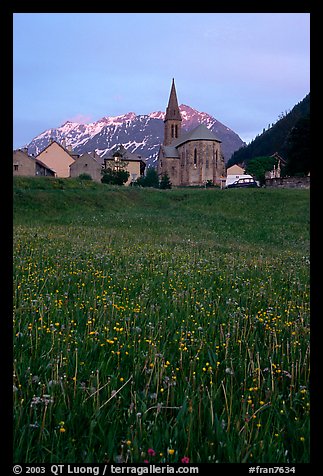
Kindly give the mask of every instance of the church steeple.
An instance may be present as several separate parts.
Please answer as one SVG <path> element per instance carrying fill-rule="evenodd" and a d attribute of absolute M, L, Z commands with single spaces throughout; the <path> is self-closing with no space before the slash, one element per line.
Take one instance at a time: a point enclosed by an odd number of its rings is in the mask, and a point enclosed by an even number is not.
<path fill-rule="evenodd" d="M 181 128 L 181 122 L 182 120 L 178 104 L 176 91 L 175 86 L 174 79 L 173 77 L 170 95 L 168 105 L 166 111 L 164 122 L 164 145 L 170 145 L 172 141 L 180 136 Z"/>

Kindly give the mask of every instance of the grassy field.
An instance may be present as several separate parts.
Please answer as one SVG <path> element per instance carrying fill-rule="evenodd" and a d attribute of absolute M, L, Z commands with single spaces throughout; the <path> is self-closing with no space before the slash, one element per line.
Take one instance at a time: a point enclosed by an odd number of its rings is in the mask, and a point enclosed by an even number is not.
<path fill-rule="evenodd" d="M 182 189 L 161 191 L 152 189 L 122 188 L 68 179 L 16 178 L 14 182 L 14 335 L 14 462 L 90 463 L 119 462 L 297 463 L 309 460 L 309 190 L 256 190 Z"/>

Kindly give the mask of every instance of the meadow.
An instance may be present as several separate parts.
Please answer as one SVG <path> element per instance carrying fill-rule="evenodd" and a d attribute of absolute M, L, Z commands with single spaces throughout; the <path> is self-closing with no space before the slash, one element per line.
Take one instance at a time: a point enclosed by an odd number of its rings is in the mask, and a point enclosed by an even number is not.
<path fill-rule="evenodd" d="M 160 190 L 116 187 L 71 179 L 15 178 L 14 183 L 13 301 L 14 317 L 13 332 L 14 462 L 19 463 L 140 463 L 145 461 L 160 463 L 309 463 L 310 411 L 309 386 L 310 369 L 309 248 L 309 190 L 252 190 L 186 189 Z"/>

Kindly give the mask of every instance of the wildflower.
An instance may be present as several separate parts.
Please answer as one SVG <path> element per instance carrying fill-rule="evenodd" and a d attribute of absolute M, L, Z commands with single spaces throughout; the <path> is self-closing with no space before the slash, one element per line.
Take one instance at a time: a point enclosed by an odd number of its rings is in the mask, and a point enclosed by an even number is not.
<path fill-rule="evenodd" d="M 153 456 L 157 455 L 156 454 L 154 450 L 155 449 L 149 448 L 147 451 L 148 455 Z"/>
<path fill-rule="evenodd" d="M 66 431 L 66 429 L 64 427 L 65 423 L 64 421 L 60 421 L 59 424 L 60 427 L 59 430 L 60 433 L 65 433 Z"/>
<path fill-rule="evenodd" d="M 189 461 L 189 457 L 185 456 L 181 459 L 181 460 L 182 463 L 187 464 L 188 464 L 190 460 Z"/>
<path fill-rule="evenodd" d="M 168 449 L 168 453 L 169 455 L 173 455 L 175 452 L 175 450 L 173 449 Z"/>

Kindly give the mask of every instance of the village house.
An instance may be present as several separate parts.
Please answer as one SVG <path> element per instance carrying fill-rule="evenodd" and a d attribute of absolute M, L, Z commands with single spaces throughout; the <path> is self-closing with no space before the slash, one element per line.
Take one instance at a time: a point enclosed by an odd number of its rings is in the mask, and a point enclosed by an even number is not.
<path fill-rule="evenodd" d="M 178 104 L 175 86 L 173 78 L 169 100 L 164 121 L 164 140 L 159 150 L 157 167 L 158 175 L 167 174 L 173 186 L 200 186 L 209 183 L 216 185 L 222 185 L 225 181 L 225 165 L 221 149 L 221 142 L 212 131 L 208 129 L 205 125 L 201 124 L 194 129 L 186 133 L 182 133 L 181 128 L 181 123 L 182 119 Z"/>
<path fill-rule="evenodd" d="M 22 149 L 14 150 L 13 153 L 13 176 L 55 176 L 55 171 L 48 167 L 41 161 L 33 156 L 29 156 L 27 147 Z"/>
<path fill-rule="evenodd" d="M 56 141 L 51 140 L 49 144 L 36 156 L 36 160 L 40 161 L 47 167 L 48 167 L 54 171 L 57 177 L 65 178 L 70 176 L 70 165 L 74 163 L 75 159 L 76 159 L 80 156 L 71 150 L 68 150 Z"/>
<path fill-rule="evenodd" d="M 70 177 L 78 177 L 82 174 L 86 174 L 90 176 L 93 180 L 97 182 L 101 182 L 102 175 L 101 172 L 104 165 L 104 161 L 94 150 L 93 152 L 85 153 L 79 156 L 70 166 Z"/>
<path fill-rule="evenodd" d="M 56 177 L 56 174 L 54 170 L 49 167 L 41 161 L 39 159 L 35 158 L 36 171 L 35 174 L 37 176 L 45 176 Z"/>
<path fill-rule="evenodd" d="M 110 168 L 114 170 L 117 170 L 121 168 L 129 172 L 129 177 L 125 185 L 129 185 L 135 182 L 139 178 L 144 175 L 146 163 L 142 156 L 134 153 L 129 152 L 122 144 L 113 151 L 112 155 L 105 156 L 103 157 L 104 163 L 104 168 Z"/>
<path fill-rule="evenodd" d="M 36 176 L 36 168 L 35 157 L 29 156 L 26 148 L 22 149 L 18 149 L 13 151 L 13 176 Z"/>

